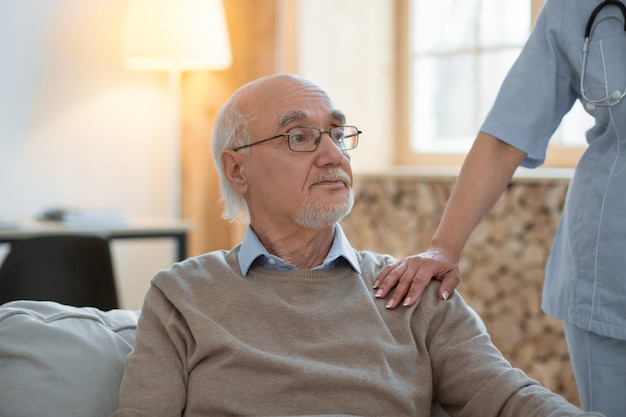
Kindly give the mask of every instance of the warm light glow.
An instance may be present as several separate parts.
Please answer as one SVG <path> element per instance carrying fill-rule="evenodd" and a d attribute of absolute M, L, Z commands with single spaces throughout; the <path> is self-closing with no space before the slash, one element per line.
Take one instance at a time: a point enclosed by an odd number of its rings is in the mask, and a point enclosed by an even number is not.
<path fill-rule="evenodd" d="M 124 49 L 126 66 L 131 69 L 150 70 L 222 70 L 230 66 L 232 59 L 230 45 L 222 0 L 130 0 L 127 18 Z"/>

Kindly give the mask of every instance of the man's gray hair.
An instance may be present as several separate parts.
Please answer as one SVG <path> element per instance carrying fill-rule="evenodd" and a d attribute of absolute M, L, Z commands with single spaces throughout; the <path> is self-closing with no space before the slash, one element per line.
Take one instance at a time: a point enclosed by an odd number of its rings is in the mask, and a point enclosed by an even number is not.
<path fill-rule="evenodd" d="M 222 217 L 231 221 L 249 222 L 249 214 L 247 204 L 243 196 L 232 187 L 226 178 L 220 160 L 223 150 L 240 146 L 250 143 L 250 139 L 249 128 L 250 120 L 244 113 L 239 98 L 240 95 L 236 93 L 223 106 L 220 110 L 217 116 L 213 132 L 213 155 L 215 164 L 219 175 L 222 198 L 224 206 Z M 243 149 L 238 152 L 248 152 L 250 149 Z"/>

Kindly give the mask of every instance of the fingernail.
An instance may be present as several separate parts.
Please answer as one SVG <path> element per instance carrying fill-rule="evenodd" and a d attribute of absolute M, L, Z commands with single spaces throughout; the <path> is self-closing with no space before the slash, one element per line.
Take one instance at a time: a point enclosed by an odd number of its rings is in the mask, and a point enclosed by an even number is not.
<path fill-rule="evenodd" d="M 385 307 L 389 309 L 390 308 L 391 308 L 394 302 L 394 299 L 393 298 L 389 300 Z"/>
<path fill-rule="evenodd" d="M 442 294 L 444 300 L 447 301 L 449 297 L 449 292 L 446 290 L 444 290 Z"/>
<path fill-rule="evenodd" d="M 379 280 L 376 280 L 373 286 L 374 289 L 378 288 L 378 287 L 380 284 Z"/>
<path fill-rule="evenodd" d="M 378 289 L 378 291 L 376 291 L 375 296 L 376 297 L 378 298 L 382 296 L 383 292 L 383 290 L 382 289 Z"/>
<path fill-rule="evenodd" d="M 409 306 L 409 305 L 411 301 L 411 300 L 410 296 L 408 296 L 404 299 L 403 304 L 404 307 Z"/>

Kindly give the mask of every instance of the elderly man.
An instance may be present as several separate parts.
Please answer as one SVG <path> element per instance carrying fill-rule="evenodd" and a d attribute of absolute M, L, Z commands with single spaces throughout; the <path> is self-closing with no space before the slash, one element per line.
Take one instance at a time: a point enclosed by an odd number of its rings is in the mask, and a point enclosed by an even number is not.
<path fill-rule="evenodd" d="M 382 268 L 397 261 L 389 256 L 352 249 L 338 224 L 353 206 L 352 181 L 349 151 L 357 146 L 360 130 L 346 124 L 345 117 L 322 89 L 302 78 L 283 74 L 258 79 L 240 88 L 220 111 L 214 133 L 214 154 L 220 174 L 226 218 L 250 221 L 243 243 L 228 251 L 216 251 L 183 261 L 153 277 L 140 318 L 135 349 L 128 359 L 120 396 L 120 408 L 114 416 L 317 415 L 431 416 L 431 403 L 439 403 L 453 416 L 593 416 L 582 412 L 510 366 L 493 345 L 476 317 L 455 292 L 446 303 L 437 299 L 436 286 L 429 286 L 418 304 L 401 311 L 391 311 L 371 294 L 374 281 Z"/>

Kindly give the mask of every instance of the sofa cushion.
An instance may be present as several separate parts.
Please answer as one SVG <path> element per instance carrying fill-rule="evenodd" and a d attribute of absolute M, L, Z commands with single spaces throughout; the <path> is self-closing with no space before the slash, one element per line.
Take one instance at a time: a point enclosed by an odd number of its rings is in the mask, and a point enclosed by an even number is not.
<path fill-rule="evenodd" d="M 108 416 L 117 408 L 119 389 L 126 357 L 133 348 L 139 312 L 128 310 L 117 310 L 103 311 L 93 308 L 78 308 L 45 301 L 14 301 L 0 305 L 0 394 L 0 415 L 18 417 L 65 416 L 95 417 Z"/>

